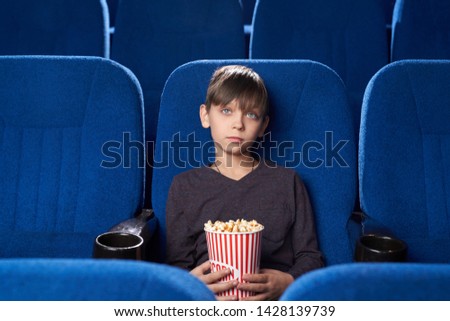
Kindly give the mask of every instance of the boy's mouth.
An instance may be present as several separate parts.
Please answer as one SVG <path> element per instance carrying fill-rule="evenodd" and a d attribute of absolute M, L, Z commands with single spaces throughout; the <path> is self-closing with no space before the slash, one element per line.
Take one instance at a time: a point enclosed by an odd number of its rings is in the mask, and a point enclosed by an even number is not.
<path fill-rule="evenodd" d="M 232 143 L 239 143 L 239 144 L 243 142 L 244 140 L 242 138 L 233 136 L 229 136 L 228 138 L 227 136 L 227 140 Z"/>

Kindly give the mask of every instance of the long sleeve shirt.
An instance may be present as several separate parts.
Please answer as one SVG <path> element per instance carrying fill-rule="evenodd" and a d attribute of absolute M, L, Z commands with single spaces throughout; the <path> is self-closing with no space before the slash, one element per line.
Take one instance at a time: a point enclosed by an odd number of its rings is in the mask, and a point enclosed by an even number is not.
<path fill-rule="evenodd" d="M 204 226 L 207 221 L 238 219 L 256 220 L 264 226 L 262 237 L 261 268 L 269 268 L 289 273 L 295 278 L 306 272 L 323 266 L 322 255 L 318 248 L 313 214 L 306 188 L 294 170 L 278 167 L 267 161 L 261 161 L 259 165 L 251 172 L 239 180 L 233 180 L 208 167 L 193 169 L 178 175 L 174 178 L 169 193 L 166 208 L 167 246 L 167 263 L 187 269 L 191 269 L 208 260 L 208 254 Z"/>

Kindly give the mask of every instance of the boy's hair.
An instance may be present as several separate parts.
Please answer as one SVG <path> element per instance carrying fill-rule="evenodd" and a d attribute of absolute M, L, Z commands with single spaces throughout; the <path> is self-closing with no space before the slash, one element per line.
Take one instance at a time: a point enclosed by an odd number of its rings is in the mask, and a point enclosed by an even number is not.
<path fill-rule="evenodd" d="M 212 104 L 221 106 L 226 105 L 235 99 L 237 100 L 240 109 L 245 112 L 257 109 L 261 111 L 261 117 L 265 117 L 268 113 L 268 96 L 266 88 L 262 79 L 257 73 L 250 68 L 238 65 L 229 65 L 218 68 L 214 73 L 210 81 L 207 92 L 205 105 L 208 112 Z"/>

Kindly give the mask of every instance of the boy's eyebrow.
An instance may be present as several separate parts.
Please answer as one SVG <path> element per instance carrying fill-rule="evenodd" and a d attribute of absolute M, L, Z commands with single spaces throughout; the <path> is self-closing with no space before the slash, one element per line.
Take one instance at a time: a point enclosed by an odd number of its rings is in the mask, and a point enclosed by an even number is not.
<path fill-rule="evenodd" d="M 223 103 L 215 105 L 220 108 L 226 107 L 230 107 L 231 106 L 230 103 Z"/>

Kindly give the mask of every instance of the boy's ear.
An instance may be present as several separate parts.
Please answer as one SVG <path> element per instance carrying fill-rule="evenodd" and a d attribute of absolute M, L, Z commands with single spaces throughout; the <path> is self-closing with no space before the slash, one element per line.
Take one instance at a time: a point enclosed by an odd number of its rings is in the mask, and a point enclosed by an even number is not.
<path fill-rule="evenodd" d="M 199 113 L 202 126 L 202 127 L 207 128 L 211 127 L 210 126 L 208 112 L 205 104 L 202 104 L 200 107 Z"/>
<path fill-rule="evenodd" d="M 260 138 L 264 136 L 265 130 L 266 130 L 269 123 L 269 116 L 265 116 L 265 117 L 262 124 L 261 123 L 261 128 L 258 134 L 259 139 Z"/>

